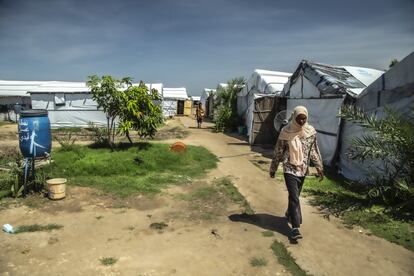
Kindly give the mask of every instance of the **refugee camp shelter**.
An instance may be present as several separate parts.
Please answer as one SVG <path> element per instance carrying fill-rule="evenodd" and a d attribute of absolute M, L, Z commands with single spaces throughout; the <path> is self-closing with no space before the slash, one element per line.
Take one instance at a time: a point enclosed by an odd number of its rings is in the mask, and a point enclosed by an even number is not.
<path fill-rule="evenodd" d="M 200 97 L 200 101 L 202 104 L 204 109 L 205 108 L 207 111 L 207 102 L 208 98 L 210 95 L 210 94 L 215 92 L 216 91 L 215 89 L 205 88 L 204 88 L 202 93 Z"/>
<path fill-rule="evenodd" d="M 213 119 L 214 115 L 214 108 L 215 102 L 217 98 L 217 90 L 215 89 L 209 89 L 208 94 L 207 93 L 204 97 L 202 94 L 201 98 L 201 102 L 203 102 L 203 98 L 206 97 L 205 104 L 204 103 L 205 111 L 205 116 L 211 119 Z"/>
<path fill-rule="evenodd" d="M 199 105 L 201 98 L 201 96 L 192 96 L 190 97 L 191 101 L 191 115 L 195 115 L 198 104 Z M 203 104 L 203 110 L 205 106 Z"/>
<path fill-rule="evenodd" d="M 31 98 L 31 104 L 33 109 L 44 109 L 48 110 L 48 114 L 52 127 L 87 127 L 90 122 L 99 125 L 106 126 L 107 122 L 105 113 L 100 109 L 99 109 L 97 104 L 92 98 L 92 92 L 85 82 L 71 82 L 51 81 L 27 90 Z M 161 93 L 163 84 L 157 83 L 155 84 L 146 84 L 148 90 L 155 89 Z M 138 86 L 140 83 L 134 83 L 133 86 Z"/>
<path fill-rule="evenodd" d="M 256 69 L 247 81 L 244 87 L 237 95 L 237 111 L 247 129 L 247 133 L 250 144 L 274 145 L 278 135 L 273 122 L 276 114 L 281 111 L 286 109 L 286 99 L 281 96 L 284 87 L 292 73 Z"/>
<path fill-rule="evenodd" d="M 411 108 L 414 108 L 414 51 L 387 71 L 378 79 L 365 88 L 356 99 L 355 105 L 360 108 L 368 115 L 374 115 L 380 119 L 386 116 L 384 110 L 385 106 L 403 114 L 409 114 Z M 352 137 L 362 137 L 363 134 L 368 134 L 365 129 L 355 124 L 345 121 L 341 133 L 341 145 L 339 159 L 339 172 L 347 178 L 353 180 L 359 180 L 364 178 L 371 171 L 382 167 L 382 163 L 378 160 L 371 162 L 367 160 L 363 163 L 349 160 L 346 154 L 350 147 Z"/>
<path fill-rule="evenodd" d="M 47 83 L 46 81 L 24 81 L 4 80 L 0 80 L 0 120 L 16 120 L 15 109 L 18 113 L 19 109 L 30 109 L 30 95 L 26 92 L 33 88 L 42 84 Z"/>
<path fill-rule="evenodd" d="M 188 98 L 186 88 L 183 87 L 179 88 L 170 88 L 164 87 L 163 90 L 163 111 L 164 117 L 172 117 L 176 115 L 184 115 L 184 110 L 185 102 Z"/>
<path fill-rule="evenodd" d="M 341 107 L 345 101 L 352 101 L 370 84 L 383 74 L 383 71 L 368 68 L 345 66 L 335 66 L 312 62 L 303 60 L 299 65 L 284 88 L 284 94 L 288 97 L 287 102 L 287 115 L 291 114 L 295 106 L 302 105 L 308 108 L 309 115 L 308 122 L 314 126 L 318 133 L 318 142 L 324 164 L 330 166 L 336 158 L 341 126 L 340 127 L 341 120 L 337 116 Z"/>
<path fill-rule="evenodd" d="M 90 88 L 86 86 L 86 82 L 69 82 L 53 81 L 38 86 L 28 90 L 31 98 L 32 109 L 47 109 L 49 118 L 52 127 L 87 127 L 89 122 L 99 125 L 106 125 L 106 117 L 103 111 L 98 109 L 98 105 L 92 98 L 92 94 Z"/>

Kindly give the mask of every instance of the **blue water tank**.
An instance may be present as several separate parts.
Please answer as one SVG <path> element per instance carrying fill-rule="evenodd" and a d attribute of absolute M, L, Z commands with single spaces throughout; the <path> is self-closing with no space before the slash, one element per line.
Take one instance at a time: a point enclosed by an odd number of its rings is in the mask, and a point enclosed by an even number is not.
<path fill-rule="evenodd" d="M 51 152 L 51 136 L 50 123 L 47 110 L 25 110 L 20 112 L 20 117 L 18 126 L 19 134 L 19 143 L 20 149 L 24 157 L 44 157 Z"/>

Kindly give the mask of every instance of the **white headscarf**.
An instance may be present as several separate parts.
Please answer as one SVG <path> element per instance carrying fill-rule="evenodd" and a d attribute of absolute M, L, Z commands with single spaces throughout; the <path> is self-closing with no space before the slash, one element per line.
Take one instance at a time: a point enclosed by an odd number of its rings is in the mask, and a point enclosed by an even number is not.
<path fill-rule="evenodd" d="M 294 110 L 290 121 L 288 125 L 283 128 L 280 134 L 278 139 L 287 141 L 289 146 L 289 162 L 294 165 L 299 166 L 303 165 L 303 161 L 304 155 L 300 138 L 307 138 L 315 134 L 316 130 L 310 125 L 306 122 L 302 127 L 296 121 L 297 116 L 304 114 L 308 119 L 308 112 L 305 106 L 297 106 Z"/>

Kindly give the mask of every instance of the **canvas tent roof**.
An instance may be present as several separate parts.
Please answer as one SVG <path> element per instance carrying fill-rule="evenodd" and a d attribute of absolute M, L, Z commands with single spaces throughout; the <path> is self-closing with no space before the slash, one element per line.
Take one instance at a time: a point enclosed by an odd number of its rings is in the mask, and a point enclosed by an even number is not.
<path fill-rule="evenodd" d="M 381 76 L 384 72 L 379 70 L 361 67 L 345 66 L 336 66 L 312 62 L 305 60 L 303 60 L 292 75 L 288 86 L 296 82 L 302 72 L 306 79 L 315 85 L 321 93 L 321 97 L 327 96 L 348 94 L 352 97 L 356 97 L 363 89 Z"/>
<path fill-rule="evenodd" d="M 27 91 L 30 93 L 88 93 L 91 91 L 89 87 L 88 88 L 85 82 L 69 82 L 53 81 L 35 87 Z"/>
<path fill-rule="evenodd" d="M 244 96 L 248 94 L 252 89 L 255 94 L 264 94 L 268 95 L 271 94 L 275 95 L 279 94 L 283 91 L 284 85 L 288 82 L 289 78 L 292 74 L 290 73 L 275 71 L 264 70 L 260 69 L 256 69 L 248 80 L 245 86 L 238 94 L 238 96 Z"/>
<path fill-rule="evenodd" d="M 163 87 L 163 98 L 166 99 L 167 99 L 186 100 L 188 97 L 185 87 L 177 88 L 169 88 L 165 87 L 164 89 Z"/>
<path fill-rule="evenodd" d="M 86 85 L 86 82 L 70 82 L 54 81 L 50 81 L 34 87 L 33 87 L 27 91 L 30 93 L 86 93 L 90 93 L 91 89 Z M 163 87 L 162 83 L 157 83 L 153 84 L 145 83 L 149 90 L 153 89 L 157 89 L 158 93 L 162 93 L 162 87 Z M 140 83 L 133 83 L 132 86 L 138 86 Z"/>
<path fill-rule="evenodd" d="M 11 97 L 15 96 L 20 97 L 30 97 L 30 95 L 26 93 L 28 92 L 27 91 L 36 87 L 43 84 L 47 83 L 47 81 L 16 81 L 4 80 L 0 80 L 0 97 Z"/>

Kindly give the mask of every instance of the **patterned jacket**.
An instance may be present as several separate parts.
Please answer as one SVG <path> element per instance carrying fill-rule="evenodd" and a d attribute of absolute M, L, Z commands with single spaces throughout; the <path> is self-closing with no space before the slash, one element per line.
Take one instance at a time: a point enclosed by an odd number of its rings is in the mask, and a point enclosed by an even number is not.
<path fill-rule="evenodd" d="M 284 164 L 283 165 L 283 169 L 284 173 L 288 173 L 300 177 L 305 177 L 308 167 L 309 159 L 315 166 L 315 167 L 322 170 L 323 168 L 322 161 L 316 138 L 316 134 L 315 134 L 307 138 L 301 138 L 300 140 L 302 144 L 303 154 L 303 165 L 299 166 L 292 165 L 289 161 L 289 148 L 287 140 L 278 140 L 275 147 L 274 153 L 270 167 L 269 171 L 272 173 L 276 171 L 280 163 Z"/>

